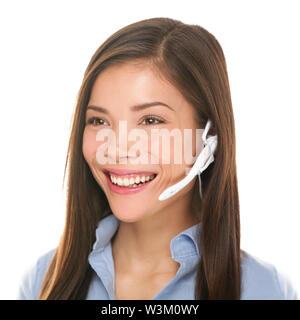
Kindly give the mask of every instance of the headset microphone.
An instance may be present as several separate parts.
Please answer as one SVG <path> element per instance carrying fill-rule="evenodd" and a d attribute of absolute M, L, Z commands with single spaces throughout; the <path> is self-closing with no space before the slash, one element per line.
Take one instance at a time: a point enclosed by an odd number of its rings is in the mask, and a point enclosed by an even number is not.
<path fill-rule="evenodd" d="M 214 155 L 217 145 L 217 135 L 211 136 L 206 137 L 209 130 L 211 126 L 211 122 L 212 121 L 208 120 L 202 135 L 202 139 L 204 143 L 204 147 L 197 158 L 193 166 L 186 177 L 174 185 L 168 188 L 161 193 L 158 199 L 161 201 L 165 200 L 173 196 L 191 182 L 196 175 L 198 175 L 199 181 L 199 187 L 200 197 L 202 198 L 201 182 L 201 178 L 200 176 L 203 171 L 214 161 Z"/>

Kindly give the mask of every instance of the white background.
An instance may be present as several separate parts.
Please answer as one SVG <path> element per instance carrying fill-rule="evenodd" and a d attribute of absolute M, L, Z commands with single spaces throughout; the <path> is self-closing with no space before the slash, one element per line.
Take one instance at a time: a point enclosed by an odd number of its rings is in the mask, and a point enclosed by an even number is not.
<path fill-rule="evenodd" d="M 300 58 L 299 33 L 300 29 L 298 1 L 111 1 L 0 1 L 1 50 L 0 69 L 1 164 L 0 239 L 1 260 L 0 267 L 0 299 L 15 299 L 21 275 L 40 255 L 57 246 L 64 225 L 65 213 L 65 193 L 62 188 L 64 167 L 72 113 L 85 68 L 94 52 L 106 38 L 125 25 L 147 18 L 158 17 L 170 17 L 189 24 L 198 24 L 213 34 L 221 44 L 226 58 L 231 89 L 237 137 L 237 163 L 241 216 L 241 248 L 272 264 L 290 277 L 296 288 L 300 292 L 300 255 L 299 200 L 300 160 L 299 143 L 300 111 L 299 86 Z"/>

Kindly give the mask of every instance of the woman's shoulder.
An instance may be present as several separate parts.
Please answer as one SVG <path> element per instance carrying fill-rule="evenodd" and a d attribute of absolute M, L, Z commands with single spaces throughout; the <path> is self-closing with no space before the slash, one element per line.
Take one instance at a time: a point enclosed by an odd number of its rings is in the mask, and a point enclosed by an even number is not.
<path fill-rule="evenodd" d="M 18 300 L 36 300 L 38 296 L 40 288 L 42 284 L 43 279 L 49 265 L 54 254 L 56 249 L 52 249 L 38 257 L 24 272 L 21 281 L 17 297 Z"/>
<path fill-rule="evenodd" d="M 242 282 L 241 299 L 244 300 L 298 300 L 298 294 L 289 276 L 282 270 L 274 266 L 273 264 L 243 250 L 242 249 L 241 270 Z"/>

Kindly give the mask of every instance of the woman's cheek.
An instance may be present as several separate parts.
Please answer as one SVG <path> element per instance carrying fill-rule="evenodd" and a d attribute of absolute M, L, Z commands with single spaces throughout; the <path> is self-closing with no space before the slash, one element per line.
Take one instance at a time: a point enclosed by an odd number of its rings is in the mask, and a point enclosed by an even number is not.
<path fill-rule="evenodd" d="M 88 130 L 85 130 L 83 136 L 82 151 L 85 159 L 90 165 L 92 162 L 93 158 L 96 153 L 99 142 L 97 144 L 95 133 L 92 132 Z"/>

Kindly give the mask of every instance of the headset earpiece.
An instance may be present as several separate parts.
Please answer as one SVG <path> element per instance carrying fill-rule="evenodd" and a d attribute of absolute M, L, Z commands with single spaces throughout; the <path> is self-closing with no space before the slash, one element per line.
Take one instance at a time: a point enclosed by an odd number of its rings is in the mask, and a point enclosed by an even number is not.
<path fill-rule="evenodd" d="M 193 166 L 186 177 L 174 185 L 168 188 L 163 192 L 160 195 L 158 199 L 162 201 L 167 199 L 174 195 L 182 189 L 191 181 L 192 181 L 195 176 L 198 175 L 199 181 L 199 189 L 200 197 L 202 198 L 201 178 L 200 176 L 203 171 L 214 161 L 214 155 L 217 145 L 217 135 L 206 137 L 209 130 L 211 126 L 211 122 L 212 121 L 208 120 L 203 133 L 202 138 L 204 145 L 204 147 L 198 156 Z"/>

